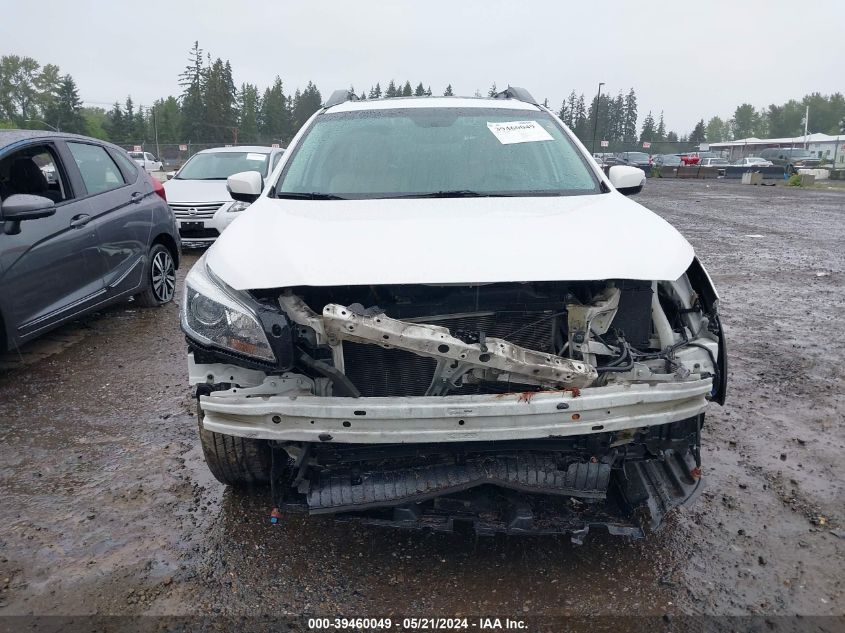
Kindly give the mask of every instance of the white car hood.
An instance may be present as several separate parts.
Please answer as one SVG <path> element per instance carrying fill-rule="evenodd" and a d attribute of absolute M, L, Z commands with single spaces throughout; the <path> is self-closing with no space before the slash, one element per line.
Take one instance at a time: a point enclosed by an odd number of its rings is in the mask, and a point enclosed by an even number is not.
<path fill-rule="evenodd" d="M 168 201 L 177 203 L 188 202 L 218 202 L 231 200 L 226 185 L 226 180 L 188 180 L 172 179 L 163 184 Z"/>
<path fill-rule="evenodd" d="M 675 280 L 684 273 L 695 255 L 691 246 L 668 222 L 617 192 L 587 196 L 323 201 L 260 198 L 229 226 L 208 252 L 207 262 L 212 271 L 231 287 L 240 290 L 308 285 L 313 286 L 387 284 L 437 284 L 606 279 Z"/>

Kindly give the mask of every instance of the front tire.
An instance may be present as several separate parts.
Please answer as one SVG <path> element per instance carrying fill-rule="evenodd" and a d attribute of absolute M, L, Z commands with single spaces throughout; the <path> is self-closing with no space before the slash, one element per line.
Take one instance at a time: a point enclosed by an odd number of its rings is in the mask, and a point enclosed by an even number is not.
<path fill-rule="evenodd" d="M 265 441 L 226 435 L 206 430 L 202 426 L 203 413 L 198 407 L 198 423 L 200 440 L 205 460 L 211 472 L 217 480 L 224 484 L 237 487 L 269 483 L 271 470 L 271 450 L 269 444 Z"/>
<path fill-rule="evenodd" d="M 172 254 L 163 244 L 154 244 L 149 253 L 149 263 L 146 275 L 147 288 L 135 297 L 138 302 L 142 307 L 159 307 L 172 301 L 175 291 L 175 265 Z"/>

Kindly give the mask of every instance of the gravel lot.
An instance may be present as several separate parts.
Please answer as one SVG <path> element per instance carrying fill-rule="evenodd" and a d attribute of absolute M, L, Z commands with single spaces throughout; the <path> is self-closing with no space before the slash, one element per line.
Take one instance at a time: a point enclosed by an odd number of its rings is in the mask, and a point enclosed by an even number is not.
<path fill-rule="evenodd" d="M 595 533 L 579 548 L 563 538 L 475 538 L 470 536 L 412 534 L 335 524 L 329 519 L 285 518 L 280 526 L 269 526 L 266 491 L 234 494 L 209 477 L 199 450 L 176 305 L 146 311 L 127 303 L 69 326 L 0 360 L 0 491 L 0 614 L 220 614 L 443 615 L 472 614 L 527 615 L 797 614 L 842 615 L 845 611 L 845 480 L 843 474 L 845 374 L 837 342 L 845 340 L 845 193 L 749 186 L 717 181 L 650 180 L 639 200 L 677 226 L 695 246 L 719 287 L 730 349 L 730 384 L 726 408 L 711 405 L 705 429 L 704 471 L 707 488 L 696 504 L 673 514 L 661 532 L 635 543 Z M 197 256 L 188 252 L 179 279 Z"/>

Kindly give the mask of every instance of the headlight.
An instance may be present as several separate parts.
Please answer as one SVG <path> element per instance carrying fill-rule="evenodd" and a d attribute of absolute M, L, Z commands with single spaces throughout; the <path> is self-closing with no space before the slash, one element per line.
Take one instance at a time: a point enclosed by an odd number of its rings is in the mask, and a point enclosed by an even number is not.
<path fill-rule="evenodd" d="M 246 208 L 250 206 L 250 203 L 241 201 L 236 201 L 231 204 L 227 210 L 227 212 L 237 212 L 245 210 Z"/>
<path fill-rule="evenodd" d="M 222 348 L 253 357 L 275 362 L 276 358 L 270 346 L 262 326 L 258 319 L 250 308 L 240 302 L 233 291 L 226 289 L 216 282 L 208 271 L 203 256 L 191 270 L 186 278 L 182 309 L 182 329 L 191 337 L 203 343 Z"/>

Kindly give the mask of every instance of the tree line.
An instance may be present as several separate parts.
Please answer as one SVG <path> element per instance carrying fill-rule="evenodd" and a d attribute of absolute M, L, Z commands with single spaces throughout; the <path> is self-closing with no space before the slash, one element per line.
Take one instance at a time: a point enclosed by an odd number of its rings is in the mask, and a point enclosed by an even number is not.
<path fill-rule="evenodd" d="M 0 56 L 0 127 L 47 128 L 83 134 L 126 145 L 150 143 L 157 139 L 160 144 L 193 143 L 234 144 L 238 143 L 287 144 L 310 116 L 320 108 L 324 98 L 315 84 L 309 81 L 304 89 L 287 92 L 279 75 L 267 88 L 250 83 L 236 84 L 230 61 L 212 57 L 195 42 L 189 53 L 187 63 L 179 78 L 180 94 L 159 98 L 150 106 L 137 105 L 130 96 L 107 109 L 83 105 L 75 80 L 52 63 L 42 66 L 33 58 L 14 55 Z M 589 100 L 572 90 L 556 113 L 589 148 L 595 138 L 597 152 L 602 150 L 599 140 L 608 141 L 607 152 L 642 147 L 643 142 L 651 143 L 651 152 L 670 152 L 707 141 L 713 142 L 750 137 L 786 137 L 803 135 L 805 107 L 810 105 L 809 132 L 845 133 L 845 99 L 841 93 L 826 95 L 814 92 L 800 99 L 759 109 L 747 103 L 740 104 L 728 120 L 715 116 L 699 120 L 692 130 L 681 135 L 665 128 L 663 113 L 648 112 L 640 121 L 636 91 L 632 87 L 626 92 L 598 95 Z M 349 90 L 361 99 L 433 95 L 428 83 L 390 80 L 383 88 L 381 81 L 359 93 L 351 85 Z M 449 83 L 441 94 L 449 97 L 456 93 Z M 486 93 L 490 97 L 498 92 L 495 82 Z M 483 96 L 476 88 L 474 96 Z"/>

